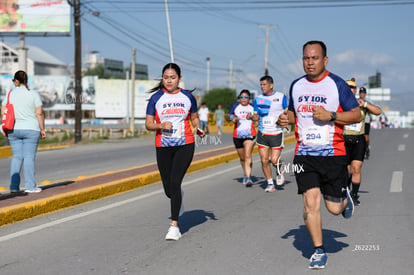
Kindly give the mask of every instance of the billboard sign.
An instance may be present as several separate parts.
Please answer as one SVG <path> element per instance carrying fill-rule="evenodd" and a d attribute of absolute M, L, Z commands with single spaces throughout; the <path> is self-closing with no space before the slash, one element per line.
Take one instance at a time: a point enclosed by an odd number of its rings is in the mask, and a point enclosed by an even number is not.
<path fill-rule="evenodd" d="M 4 0 L 0 2 L 0 32 L 7 33 L 70 33 L 71 11 L 71 7 L 66 0 Z"/>
<path fill-rule="evenodd" d="M 97 118 L 121 118 L 130 117 L 130 95 L 128 90 L 131 85 L 130 80 L 128 84 L 126 80 L 106 79 L 98 79 L 96 82 L 96 93 L 95 114 Z M 134 108 L 135 118 L 145 118 L 147 102 L 150 96 L 148 92 L 149 90 L 158 84 L 158 81 L 146 80 L 137 80 L 135 84 L 135 89 Z"/>
<path fill-rule="evenodd" d="M 366 91 L 368 92 L 367 96 L 370 99 L 374 101 L 390 101 L 391 99 L 391 90 L 388 88 L 371 88 Z"/>
<path fill-rule="evenodd" d="M 68 76 L 53 76 L 44 75 L 40 76 L 29 76 L 28 81 L 28 87 L 32 90 L 36 90 L 39 94 L 41 98 L 44 110 L 58 110 L 61 108 L 66 111 L 68 109 L 61 106 L 67 105 L 74 106 L 75 98 L 74 79 Z M 87 104 L 91 106 L 95 105 L 95 83 L 98 79 L 97 76 L 84 76 L 82 79 L 82 104 Z M 9 91 L 14 88 L 13 80 L 13 75 L 0 75 L 0 101 L 5 99 Z"/>

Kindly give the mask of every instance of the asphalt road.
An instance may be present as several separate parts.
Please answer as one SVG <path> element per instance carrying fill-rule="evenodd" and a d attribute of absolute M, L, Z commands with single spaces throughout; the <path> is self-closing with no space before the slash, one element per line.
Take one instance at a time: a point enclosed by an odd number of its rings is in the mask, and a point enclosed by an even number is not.
<path fill-rule="evenodd" d="M 150 135 L 139 138 L 127 140 L 108 140 L 101 143 L 82 144 L 63 149 L 47 151 L 38 151 L 36 158 L 36 178 L 38 185 L 47 181 L 52 183 L 67 180 L 75 179 L 80 176 L 86 176 L 124 169 L 151 163 L 156 161 L 155 157 L 154 136 Z M 199 152 L 225 146 L 232 145 L 232 137 L 230 133 L 223 135 L 209 135 L 204 139 L 196 138 L 196 152 Z M 10 166 L 11 158 L 0 158 L 0 186 L 8 190 L 9 186 Z M 21 189 L 24 189 L 24 178 L 22 173 L 22 178 Z"/>
<path fill-rule="evenodd" d="M 242 174 L 239 162 L 235 161 L 186 175 L 183 188 L 185 211 L 179 223 L 184 237 L 176 242 L 164 241 L 169 221 L 169 203 L 164 195 L 160 184 L 156 184 L 47 215 L 0 227 L 0 274 L 220 274 L 396 274 L 414 274 L 414 241 L 412 237 L 414 204 L 413 168 L 414 154 L 412 145 L 414 131 L 405 129 L 387 129 L 372 132 L 372 156 L 364 165 L 361 192 L 361 205 L 356 207 L 355 215 L 349 220 L 329 214 L 322 205 L 324 242 L 329 256 L 327 268 L 319 271 L 308 270 L 308 259 L 312 252 L 312 244 L 302 220 L 302 198 L 296 194 L 296 183 L 292 174 L 285 174 L 287 182 L 284 189 L 271 194 L 265 193 L 261 169 L 256 155 L 253 172 L 257 183 L 252 188 L 246 188 L 239 182 Z M 293 155 L 293 144 L 283 150 L 284 163 L 291 163 Z"/>

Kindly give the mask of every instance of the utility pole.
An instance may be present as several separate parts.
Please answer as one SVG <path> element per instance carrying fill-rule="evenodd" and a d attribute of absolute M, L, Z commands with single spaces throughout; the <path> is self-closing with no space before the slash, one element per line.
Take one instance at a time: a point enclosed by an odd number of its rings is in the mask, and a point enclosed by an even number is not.
<path fill-rule="evenodd" d="M 135 76 L 136 52 L 136 48 L 133 48 L 132 51 L 132 55 L 131 74 L 131 89 L 130 96 L 131 94 L 130 103 L 130 128 L 131 136 L 134 136 L 135 128 Z"/>
<path fill-rule="evenodd" d="M 229 77 L 230 89 L 234 89 L 234 80 L 233 75 L 234 77 L 233 72 L 233 62 L 234 61 L 230 60 L 229 69 L 230 74 Z"/>
<path fill-rule="evenodd" d="M 274 28 L 277 26 L 273 26 L 268 24 L 269 25 L 263 26 L 258 26 L 261 27 L 266 27 L 266 32 L 265 49 L 264 66 L 264 75 L 267 76 L 269 75 L 268 64 L 268 56 L 269 38 L 269 32 L 270 28 Z"/>
<path fill-rule="evenodd" d="M 21 32 L 23 33 L 20 33 L 20 43 L 18 49 L 17 47 L 18 53 L 18 60 L 19 70 L 23 70 L 23 71 L 27 72 L 27 50 L 28 50 L 25 45 L 25 33 Z"/>
<path fill-rule="evenodd" d="M 130 103 L 129 105 L 130 97 L 129 80 L 129 70 L 126 70 L 126 103 L 127 107 L 126 118 L 126 123 L 130 124 L 129 123 L 130 115 Z"/>
<path fill-rule="evenodd" d="M 267 25 L 266 28 L 266 35 L 265 50 L 264 73 L 265 76 L 268 76 L 269 72 L 268 71 L 268 54 L 269 38 L 269 25 Z"/>
<path fill-rule="evenodd" d="M 206 58 L 207 66 L 207 74 L 206 87 L 206 91 L 207 93 L 210 89 L 210 57 L 208 57 Z"/>
<path fill-rule="evenodd" d="M 169 41 L 170 52 L 171 62 L 174 63 L 174 57 L 172 41 L 172 37 L 170 23 L 169 13 L 168 4 L 168 0 L 165 0 L 165 7 L 166 13 L 167 27 L 168 31 Z"/>
<path fill-rule="evenodd" d="M 81 28 L 80 15 L 81 17 L 80 8 L 80 0 L 74 0 L 74 14 L 75 36 L 75 138 L 75 143 L 81 142 L 82 136 L 82 107 L 81 103 L 82 91 L 82 85 L 81 66 L 82 62 L 81 55 Z"/>

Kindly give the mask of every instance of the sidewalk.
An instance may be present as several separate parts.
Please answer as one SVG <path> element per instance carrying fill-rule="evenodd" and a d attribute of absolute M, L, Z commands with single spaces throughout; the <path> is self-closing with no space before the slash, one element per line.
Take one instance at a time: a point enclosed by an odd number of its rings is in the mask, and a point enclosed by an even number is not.
<path fill-rule="evenodd" d="M 38 151 L 48 150 L 52 150 L 66 148 L 72 146 L 73 146 L 73 144 L 67 143 L 63 144 L 63 143 L 61 144 L 43 145 L 42 145 L 38 147 Z M 11 147 L 9 146 L 4 146 L 0 147 L 0 158 L 4 158 L 11 157 L 12 155 Z"/>
<path fill-rule="evenodd" d="M 122 170 L 114 172 L 101 174 L 77 180 L 71 181 L 60 182 L 48 185 L 40 186 L 43 190 L 41 193 L 29 194 L 23 192 L 15 193 L 9 193 L 0 195 L 0 226 L 58 210 L 86 202 L 123 192 L 153 183 L 160 182 L 160 176 L 155 162 L 138 167 Z M 196 153 L 190 166 L 187 172 L 192 172 L 224 163 L 239 158 L 233 145 L 225 147 L 205 152 Z M 295 141 L 295 137 L 292 135 L 285 137 L 285 145 Z M 253 153 L 258 153 L 256 146 Z"/>

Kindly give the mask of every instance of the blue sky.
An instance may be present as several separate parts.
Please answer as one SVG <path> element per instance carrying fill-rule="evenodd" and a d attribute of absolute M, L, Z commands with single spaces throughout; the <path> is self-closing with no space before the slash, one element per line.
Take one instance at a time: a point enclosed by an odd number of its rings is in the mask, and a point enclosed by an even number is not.
<path fill-rule="evenodd" d="M 414 92 L 412 86 L 414 53 L 413 49 L 414 43 L 414 1 L 246 1 L 224 0 L 199 1 L 169 0 L 170 18 L 175 62 L 181 66 L 186 87 L 206 89 L 206 57 L 210 57 L 211 76 L 210 83 L 211 88 L 228 86 L 230 78 L 229 69 L 231 61 L 235 71 L 236 89 L 259 89 L 259 79 L 264 73 L 265 40 L 266 32 L 264 26 L 270 25 L 269 36 L 269 72 L 275 79 L 275 89 L 287 92 L 291 81 L 303 74 L 301 63 L 302 45 L 309 40 L 322 40 L 327 44 L 329 61 L 328 69 L 344 78 L 355 77 L 359 86 L 368 81 L 368 76 L 375 75 L 377 71 L 381 72 L 383 87 L 391 88 L 392 94 Z M 164 0 L 142 1 L 114 1 L 82 0 L 82 36 L 83 54 L 96 49 L 105 58 L 123 60 L 125 65 L 131 61 L 132 46 L 137 48 L 137 63 L 148 64 L 151 79 L 159 78 L 162 66 L 170 61 L 170 56 L 164 5 Z M 69 37 L 27 37 L 25 43 L 41 47 L 63 61 L 74 64 L 74 40 L 73 35 Z M 6 42 L 18 43 L 18 37 L 3 37 Z M 91 11 L 101 12 L 98 17 L 91 15 Z"/>

